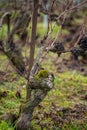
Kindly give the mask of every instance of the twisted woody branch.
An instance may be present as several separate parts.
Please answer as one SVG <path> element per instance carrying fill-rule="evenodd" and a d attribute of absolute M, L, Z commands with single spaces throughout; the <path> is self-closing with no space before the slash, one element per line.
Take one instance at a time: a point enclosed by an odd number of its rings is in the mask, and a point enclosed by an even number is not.
<path fill-rule="evenodd" d="M 34 95 L 33 99 L 31 98 L 25 103 L 24 107 L 22 107 L 21 113 L 19 118 L 16 124 L 16 130 L 29 130 L 30 124 L 30 120 L 31 120 L 34 109 L 46 96 L 49 91 L 53 88 L 54 84 L 53 81 L 54 83 L 54 77 L 52 73 L 48 72 L 46 72 L 46 70 L 42 70 L 44 71 L 40 70 L 38 72 L 38 65 L 41 57 L 44 51 L 44 48 L 41 48 L 35 61 L 30 73 L 29 80 L 29 86 L 27 87 L 31 88 L 32 91 L 34 91 Z M 43 72 L 41 76 L 40 74 L 39 77 L 37 76 L 39 72 L 40 73 Z M 45 75 L 44 73 L 45 72 Z"/>
<path fill-rule="evenodd" d="M 19 49 L 18 45 L 15 45 L 13 41 L 14 34 L 19 34 L 22 38 L 24 34 L 25 33 L 28 26 L 31 18 L 30 15 L 28 8 L 30 8 L 27 5 L 27 1 L 26 3 L 25 1 L 21 7 L 19 14 L 15 19 L 15 21 L 13 27 L 11 31 L 9 30 L 8 36 L 7 40 L 0 41 L 0 51 L 3 51 L 8 58 L 10 60 L 12 65 L 14 66 L 16 70 L 20 75 L 24 76 L 26 72 L 25 65 L 23 60 L 23 56 L 21 50 L 22 49 Z M 11 12 L 6 12 L 2 17 L 0 20 L 0 26 L 2 27 L 4 19 L 7 17 L 8 18 L 10 14 L 11 16 Z M 7 27 L 10 23 L 8 23 L 10 21 L 7 21 Z"/>

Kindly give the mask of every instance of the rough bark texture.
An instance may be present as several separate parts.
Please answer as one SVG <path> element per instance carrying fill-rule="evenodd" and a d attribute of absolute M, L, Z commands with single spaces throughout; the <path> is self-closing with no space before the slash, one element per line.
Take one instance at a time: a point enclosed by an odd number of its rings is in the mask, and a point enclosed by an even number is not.
<path fill-rule="evenodd" d="M 2 41 L 0 41 L 0 51 L 2 51 L 8 58 L 11 63 L 15 68 L 17 72 L 21 75 L 24 75 L 25 73 L 25 65 L 23 59 L 23 57 L 21 51 L 17 46 L 16 48 L 16 45 L 12 43 L 13 44 L 9 44 L 9 42 L 6 46 L 5 43 Z"/>
<path fill-rule="evenodd" d="M 38 105 L 46 96 L 48 92 L 49 91 L 53 88 L 54 84 L 53 81 L 54 83 L 54 77 L 52 73 L 47 72 L 46 75 L 36 78 L 38 73 L 40 73 L 36 70 L 38 70 L 38 65 L 40 58 L 41 57 L 44 50 L 44 48 L 41 48 L 35 61 L 30 73 L 29 79 L 29 83 L 27 87 L 31 88 L 32 91 L 34 91 L 34 95 L 33 99 L 32 97 L 28 100 L 27 101 L 24 106 L 25 107 L 22 107 L 21 113 L 17 122 L 16 125 L 15 129 L 18 130 L 29 130 L 30 124 L 30 123 L 32 116 L 34 110 L 37 105 L 38 107 Z M 43 72 L 45 71 L 44 69 Z"/>
<path fill-rule="evenodd" d="M 35 107 L 44 99 L 47 94 L 47 93 L 53 86 L 53 76 L 50 74 L 47 75 L 49 76 L 45 79 L 46 78 L 37 79 L 39 80 L 34 80 L 34 78 L 30 79 L 31 80 L 30 82 L 30 86 L 28 86 L 33 88 L 31 89 L 35 91 L 34 98 L 28 101 L 27 102 L 24 107 L 23 107 L 19 118 L 16 124 L 16 130 L 29 130 L 30 123 L 31 117 L 32 119 L 32 114 L 34 110 Z M 40 79 L 40 83 L 39 81 Z"/>
<path fill-rule="evenodd" d="M 17 17 L 16 18 L 12 29 L 10 32 L 9 23 L 9 18 L 7 22 L 8 28 L 8 37 L 7 41 L 3 41 L 3 44 L 1 40 L 0 45 L 0 50 L 4 52 L 7 56 L 11 62 L 12 64 L 16 69 L 19 74 L 24 75 L 25 75 L 26 71 L 25 73 L 25 65 L 23 59 L 22 52 L 21 54 L 21 49 L 19 49 L 17 45 L 15 45 L 13 37 L 14 37 L 14 34 L 18 34 L 23 40 L 26 39 L 27 35 L 27 28 L 29 24 L 31 17 L 30 19 L 29 5 L 27 1 L 20 1 L 20 4 L 18 4 L 22 6 L 21 7 Z M 0 21 L 0 25 L 1 27 L 6 16 L 8 19 L 8 17 L 11 13 L 10 12 L 6 12 L 2 17 Z M 25 34 L 26 32 L 26 36 Z"/>
<path fill-rule="evenodd" d="M 23 57 L 21 51 L 18 47 L 19 46 L 15 47 L 17 46 L 13 43 L 9 45 L 9 42 L 7 47 L 6 45 L 6 49 L 4 46 L 4 53 L 6 54 L 8 58 L 11 62 L 11 63 L 15 68 L 17 72 L 21 75 L 23 75 L 25 72 L 25 65 L 23 59 Z"/>

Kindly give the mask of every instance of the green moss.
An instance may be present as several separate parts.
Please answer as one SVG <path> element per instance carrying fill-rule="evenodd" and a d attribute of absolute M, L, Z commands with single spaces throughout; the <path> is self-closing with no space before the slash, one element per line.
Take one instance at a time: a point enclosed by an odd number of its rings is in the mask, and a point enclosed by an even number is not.
<path fill-rule="evenodd" d="M 43 78 L 47 78 L 48 76 L 48 72 L 49 74 L 48 70 L 41 70 L 35 75 L 35 79 Z"/>

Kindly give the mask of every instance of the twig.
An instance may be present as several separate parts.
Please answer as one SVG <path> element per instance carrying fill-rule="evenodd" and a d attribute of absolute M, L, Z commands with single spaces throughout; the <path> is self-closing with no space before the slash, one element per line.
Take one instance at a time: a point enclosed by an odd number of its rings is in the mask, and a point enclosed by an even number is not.
<path fill-rule="evenodd" d="M 45 51 L 45 47 L 41 47 L 36 58 L 34 62 L 34 64 L 31 70 L 30 74 L 30 78 L 34 76 L 38 66 L 40 59 L 41 58 L 44 51 Z"/>
<path fill-rule="evenodd" d="M 38 7 L 39 7 L 39 0 L 34 0 L 33 14 L 32 21 L 32 32 L 30 46 L 30 51 L 29 64 L 28 77 L 29 77 L 31 69 L 33 65 L 34 58 L 35 46 L 35 39 L 36 35 L 37 23 Z"/>
<path fill-rule="evenodd" d="M 2 27 L 3 23 L 5 17 L 11 14 L 10 12 L 6 12 L 1 18 L 0 23 L 0 27 Z"/>
<path fill-rule="evenodd" d="M 74 45 L 75 48 L 82 37 L 85 31 L 83 24 L 78 38 Z"/>
<path fill-rule="evenodd" d="M 73 10 L 80 7 L 81 6 L 83 6 L 87 1 L 87 0 L 86 0 L 82 2 L 81 2 L 77 5 L 68 9 L 67 9 L 60 14 L 57 18 L 57 19 L 54 23 L 52 27 L 49 31 L 43 38 L 40 43 L 41 43 L 43 46 L 44 42 L 53 31 L 56 25 L 58 20 L 63 16 Z M 49 14 L 50 13 L 46 11 L 45 13 Z M 65 21 L 65 20 L 64 19 L 64 21 Z"/>

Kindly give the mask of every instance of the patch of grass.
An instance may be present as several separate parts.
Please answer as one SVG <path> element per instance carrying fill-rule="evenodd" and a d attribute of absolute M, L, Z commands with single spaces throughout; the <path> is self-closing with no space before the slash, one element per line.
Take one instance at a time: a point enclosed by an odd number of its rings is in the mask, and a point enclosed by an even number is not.
<path fill-rule="evenodd" d="M 4 122 L 6 121 L 1 121 L 0 124 L 0 130 L 14 130 L 13 126 L 9 123 Z"/>
<path fill-rule="evenodd" d="M 47 31 L 47 29 L 45 29 L 42 23 L 40 23 L 38 24 L 37 25 L 38 30 L 37 35 L 38 33 L 41 37 L 45 35 Z M 55 36 L 57 33 L 60 27 L 56 25 L 53 31 L 51 36 L 54 37 L 55 37 Z M 62 30 L 63 35 L 64 34 L 68 33 L 68 31 L 66 30 Z M 53 22 L 52 25 L 54 24 Z"/>
<path fill-rule="evenodd" d="M 20 104 L 20 100 L 15 97 L 13 98 L 2 98 L 1 103 L 0 103 L 2 107 L 0 107 L 1 114 L 4 114 L 4 112 L 8 112 L 11 111 L 15 113 L 18 113 L 19 111 Z"/>
<path fill-rule="evenodd" d="M 7 60 L 7 57 L 4 55 L 0 53 L 0 61 L 2 60 L 6 61 L 4 60 Z"/>
<path fill-rule="evenodd" d="M 19 103 L 17 99 L 12 102 L 11 98 L 10 100 L 3 99 L 2 101 L 3 103 L 3 107 L 9 109 L 14 109 L 18 107 L 18 103 Z"/>
<path fill-rule="evenodd" d="M 85 122 L 83 125 L 79 125 L 71 124 L 63 124 L 63 128 L 62 126 L 61 130 L 87 130 L 87 124 Z M 59 128 L 55 126 L 54 125 L 54 130 L 60 130 L 60 128 Z"/>
<path fill-rule="evenodd" d="M 43 129 L 43 130 L 49 130 L 47 129 L 52 130 L 87 130 L 87 124 L 85 123 L 82 125 L 68 124 L 64 123 L 66 124 L 63 124 L 62 128 L 59 127 L 55 125 L 53 127 L 50 125 L 49 124 L 51 121 L 52 120 L 47 119 L 49 120 L 46 120 L 48 124 L 47 126 L 46 126 L 43 128 L 44 124 L 46 122 L 42 123 L 41 127 L 39 124 L 38 126 L 38 121 L 34 120 L 31 122 L 31 126 L 32 130 L 42 130 L 42 127 Z M 41 120 L 40 123 L 41 124 Z M 52 124 L 53 124 L 53 123 L 52 122 Z M 57 123 L 57 125 L 58 125 L 58 124 Z"/>
<path fill-rule="evenodd" d="M 37 107 L 34 113 L 34 115 L 37 111 L 37 108 L 39 112 L 38 114 L 40 119 L 39 121 L 35 119 L 32 123 L 34 130 L 39 130 L 41 129 L 40 124 L 40 122 L 44 130 L 48 130 L 45 126 L 49 128 L 49 130 L 52 130 L 53 122 L 51 122 L 51 118 L 47 117 L 48 118 L 42 118 L 43 113 L 44 115 L 44 110 L 48 115 L 53 103 L 54 104 L 55 104 L 57 108 L 64 107 L 73 107 L 75 104 L 82 103 L 87 105 L 87 102 L 80 99 L 80 91 L 83 96 L 85 91 L 85 95 L 86 94 L 87 88 L 87 79 L 86 75 L 85 77 L 80 74 L 76 71 L 74 71 L 70 72 L 66 71 L 63 73 L 57 73 L 55 64 L 54 63 L 54 62 L 57 57 L 53 53 L 49 53 L 46 57 L 42 64 L 43 67 L 52 72 L 54 72 L 55 76 L 54 87 L 48 94 L 44 100 L 41 104 L 44 109 L 43 111 L 43 108 L 39 109 Z M 6 70 L 7 59 L 4 55 L 0 55 L 0 59 L 1 63 L 0 66 L 0 70 L 1 70 L 5 71 L 7 73 L 6 80 L 0 81 L 0 88 L 2 88 L 2 90 L 6 90 L 8 91 L 8 95 L 6 98 L 2 98 L 0 101 L 0 114 L 2 114 L 5 112 L 13 111 L 14 112 L 18 113 L 19 111 L 19 107 L 22 101 L 24 100 L 26 91 L 25 90 L 26 84 L 26 80 L 18 75 L 14 71 L 14 70 L 9 71 L 11 67 L 10 65 L 7 70 L 7 72 L 4 70 Z M 62 129 L 61 130 L 82 130 L 80 127 L 80 126 L 71 125 L 71 126 L 65 124 L 64 128 Z M 21 87 L 22 87 L 22 98 L 21 100 L 16 98 L 15 95 L 16 90 L 19 90 L 17 89 Z M 85 123 L 83 127 L 84 129 L 85 130 L 87 130 L 87 126 Z M 54 130 L 60 130 L 57 126 L 56 125 Z M 50 121 L 50 125 L 48 125 L 49 123 Z M 38 47 L 37 50 L 35 51 L 38 51 Z M 8 128 L 6 129 L 8 130 Z M 3 130 L 2 128 L 1 130 Z M 84 92 L 83 91 L 84 89 Z"/>
<path fill-rule="evenodd" d="M 7 27 L 5 23 L 4 26 L 0 28 L 0 39 L 5 39 L 7 35 Z"/>

